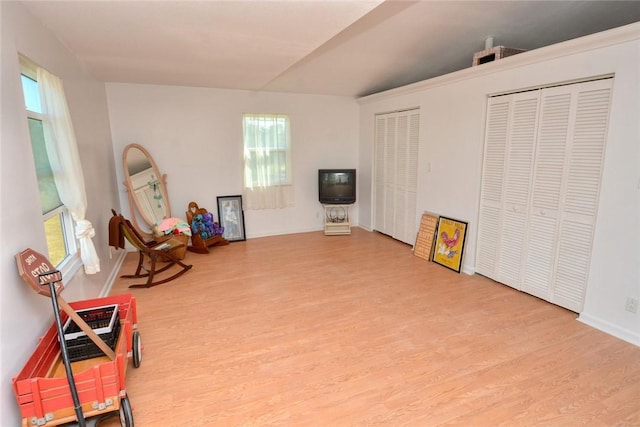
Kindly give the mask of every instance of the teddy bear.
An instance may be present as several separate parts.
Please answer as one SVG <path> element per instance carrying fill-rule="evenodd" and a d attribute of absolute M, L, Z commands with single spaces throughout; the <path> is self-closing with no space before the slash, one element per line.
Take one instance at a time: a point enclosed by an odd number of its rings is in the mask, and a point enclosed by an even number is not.
<path fill-rule="evenodd" d="M 197 214 L 193 216 L 191 226 L 193 234 L 200 236 L 204 240 L 206 240 L 224 232 L 224 227 L 220 227 L 219 224 L 214 221 L 213 214 L 208 212 L 203 214 Z"/>

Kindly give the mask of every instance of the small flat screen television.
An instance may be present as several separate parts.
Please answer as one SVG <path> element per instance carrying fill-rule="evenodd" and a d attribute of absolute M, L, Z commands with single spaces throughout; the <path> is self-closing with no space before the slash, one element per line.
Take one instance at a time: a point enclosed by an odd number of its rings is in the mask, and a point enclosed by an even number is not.
<path fill-rule="evenodd" d="M 353 204 L 356 200 L 356 169 L 320 169 L 318 173 L 319 202 L 323 204 Z"/>

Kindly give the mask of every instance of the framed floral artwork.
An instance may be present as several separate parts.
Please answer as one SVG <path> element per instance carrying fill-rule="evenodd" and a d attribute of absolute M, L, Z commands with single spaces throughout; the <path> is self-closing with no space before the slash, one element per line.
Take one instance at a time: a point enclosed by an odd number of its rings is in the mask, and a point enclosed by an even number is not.
<path fill-rule="evenodd" d="M 441 216 L 438 218 L 436 235 L 435 248 L 433 255 L 433 261 L 459 273 L 461 269 L 462 260 L 467 227 L 467 222 L 465 222 Z"/>

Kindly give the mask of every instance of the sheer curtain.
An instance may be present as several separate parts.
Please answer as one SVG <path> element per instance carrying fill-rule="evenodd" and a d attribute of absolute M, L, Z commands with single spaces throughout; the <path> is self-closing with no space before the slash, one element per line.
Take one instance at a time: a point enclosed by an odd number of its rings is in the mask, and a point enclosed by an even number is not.
<path fill-rule="evenodd" d="M 243 204 L 248 209 L 267 209 L 282 208 L 294 206 L 291 160 L 291 148 L 289 122 L 288 116 L 279 114 L 243 114 L 244 162 L 245 167 L 244 180 Z"/>
<path fill-rule="evenodd" d="M 76 225 L 75 233 L 80 246 L 80 254 L 86 274 L 95 274 L 100 271 L 100 263 L 92 239 L 96 235 L 91 222 L 85 219 L 85 214 L 87 206 L 83 172 L 79 156 L 74 132 L 61 79 L 41 68 L 37 69 L 37 79 L 45 119 L 43 123 L 46 147 L 60 199 L 69 211 Z"/>

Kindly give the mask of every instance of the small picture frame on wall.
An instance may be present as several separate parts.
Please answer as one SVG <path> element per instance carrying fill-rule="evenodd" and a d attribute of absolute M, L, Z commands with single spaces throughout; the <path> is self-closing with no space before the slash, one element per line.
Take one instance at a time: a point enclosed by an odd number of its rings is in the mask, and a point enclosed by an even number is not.
<path fill-rule="evenodd" d="M 218 196 L 217 200 L 218 216 L 220 224 L 224 229 L 223 238 L 230 242 L 237 241 L 242 241 L 246 240 L 245 232 L 243 208 L 242 207 L 242 196 L 238 195 L 233 196 Z"/>
<path fill-rule="evenodd" d="M 465 222 L 441 216 L 438 219 L 437 226 L 435 246 L 433 254 L 433 261 L 459 273 L 461 269 L 462 259 L 467 227 L 467 222 Z"/>

